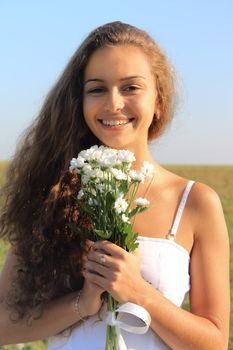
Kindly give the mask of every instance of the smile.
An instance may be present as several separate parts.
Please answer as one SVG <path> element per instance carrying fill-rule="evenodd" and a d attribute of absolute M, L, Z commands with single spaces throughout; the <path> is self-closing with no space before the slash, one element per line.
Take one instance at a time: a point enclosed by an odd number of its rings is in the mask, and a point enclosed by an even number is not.
<path fill-rule="evenodd" d="M 116 120 L 100 120 L 99 118 L 99 122 L 104 125 L 107 126 L 111 127 L 112 126 L 126 125 L 127 124 L 131 122 L 133 122 L 131 121 L 135 118 L 130 118 L 132 119 Z"/>

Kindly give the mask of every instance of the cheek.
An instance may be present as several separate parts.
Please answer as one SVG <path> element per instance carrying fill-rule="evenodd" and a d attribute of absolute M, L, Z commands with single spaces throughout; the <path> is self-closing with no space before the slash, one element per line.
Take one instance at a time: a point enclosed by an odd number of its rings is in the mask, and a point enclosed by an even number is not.
<path fill-rule="evenodd" d="M 151 124 L 152 120 L 153 120 L 156 108 L 156 96 L 152 95 L 154 96 L 150 96 L 150 98 L 148 98 L 148 102 L 147 100 L 145 104 L 144 108 L 145 106 L 146 119 L 148 123 L 149 127 Z"/>
<path fill-rule="evenodd" d="M 139 112 L 140 115 L 144 125 L 147 124 L 151 124 L 154 114 L 155 109 L 154 108 L 154 103 L 153 105 L 152 101 L 144 101 L 143 103 L 139 104 L 135 104 L 135 110 Z"/>
<path fill-rule="evenodd" d="M 83 111 L 84 117 L 87 113 L 88 115 L 89 107 L 89 103 L 88 98 L 85 98 L 84 96 L 83 103 Z"/>
<path fill-rule="evenodd" d="M 84 98 L 83 103 L 83 112 L 84 118 L 88 125 L 90 121 L 91 121 L 94 110 L 94 106 L 93 101 L 92 101 L 88 98 Z"/>

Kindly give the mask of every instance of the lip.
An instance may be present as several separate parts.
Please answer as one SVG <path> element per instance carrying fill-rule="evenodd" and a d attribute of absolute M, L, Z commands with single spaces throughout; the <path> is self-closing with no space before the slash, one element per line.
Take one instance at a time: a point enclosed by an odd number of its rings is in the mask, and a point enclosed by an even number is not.
<path fill-rule="evenodd" d="M 131 118 L 121 115 L 123 116 L 114 117 L 110 117 L 110 116 L 106 117 L 102 117 L 96 119 L 99 121 L 103 120 L 110 121 L 120 121 L 131 120 L 135 118 Z"/>

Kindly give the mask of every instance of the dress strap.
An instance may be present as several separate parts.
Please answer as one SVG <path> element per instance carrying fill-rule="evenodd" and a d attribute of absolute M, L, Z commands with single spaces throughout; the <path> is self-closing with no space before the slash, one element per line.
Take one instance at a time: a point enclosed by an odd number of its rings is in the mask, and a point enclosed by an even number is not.
<path fill-rule="evenodd" d="M 182 215 L 187 199 L 191 189 L 195 181 L 190 180 L 187 185 L 185 189 L 181 200 L 178 208 L 174 222 L 172 227 L 169 233 L 169 239 L 174 241 L 178 228 Z"/>

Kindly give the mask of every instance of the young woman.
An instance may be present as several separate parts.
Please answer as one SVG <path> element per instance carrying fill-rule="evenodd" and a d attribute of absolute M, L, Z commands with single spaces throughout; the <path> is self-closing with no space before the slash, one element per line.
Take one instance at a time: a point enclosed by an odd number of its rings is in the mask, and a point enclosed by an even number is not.
<path fill-rule="evenodd" d="M 5 344 L 30 341 L 51 337 L 49 349 L 104 349 L 106 327 L 101 299 L 101 295 L 105 290 L 121 303 L 132 302 L 144 307 L 151 316 L 151 326 L 146 334 L 140 335 L 122 332 L 128 349 L 171 349 L 226 350 L 228 342 L 229 302 L 229 253 L 228 236 L 220 201 L 216 193 L 206 185 L 189 181 L 166 170 L 155 161 L 149 151 L 148 143 L 162 133 L 172 117 L 174 101 L 174 82 L 173 71 L 166 58 L 152 38 L 142 30 L 120 22 L 113 22 L 95 29 L 84 41 L 71 59 L 62 75 L 49 94 L 36 121 L 28 131 L 23 142 L 11 163 L 7 182 L 4 192 L 6 199 L 1 218 L 1 236 L 9 238 L 12 245 L 2 272 L 0 282 L 0 344 Z M 134 228 L 138 234 L 139 249 L 133 253 L 128 253 L 116 245 L 106 241 L 84 242 L 68 230 L 66 220 L 76 215 L 71 193 L 77 193 L 77 181 L 67 174 L 59 181 L 62 175 L 68 169 L 70 160 L 82 150 L 96 144 L 118 149 L 127 149 L 135 153 L 134 169 L 139 169 L 145 160 L 155 165 L 156 173 L 151 183 L 146 182 L 140 185 L 138 196 L 145 195 L 151 201 L 150 209 L 137 217 Z M 190 297 L 190 313 L 180 307 L 188 290 Z"/>

